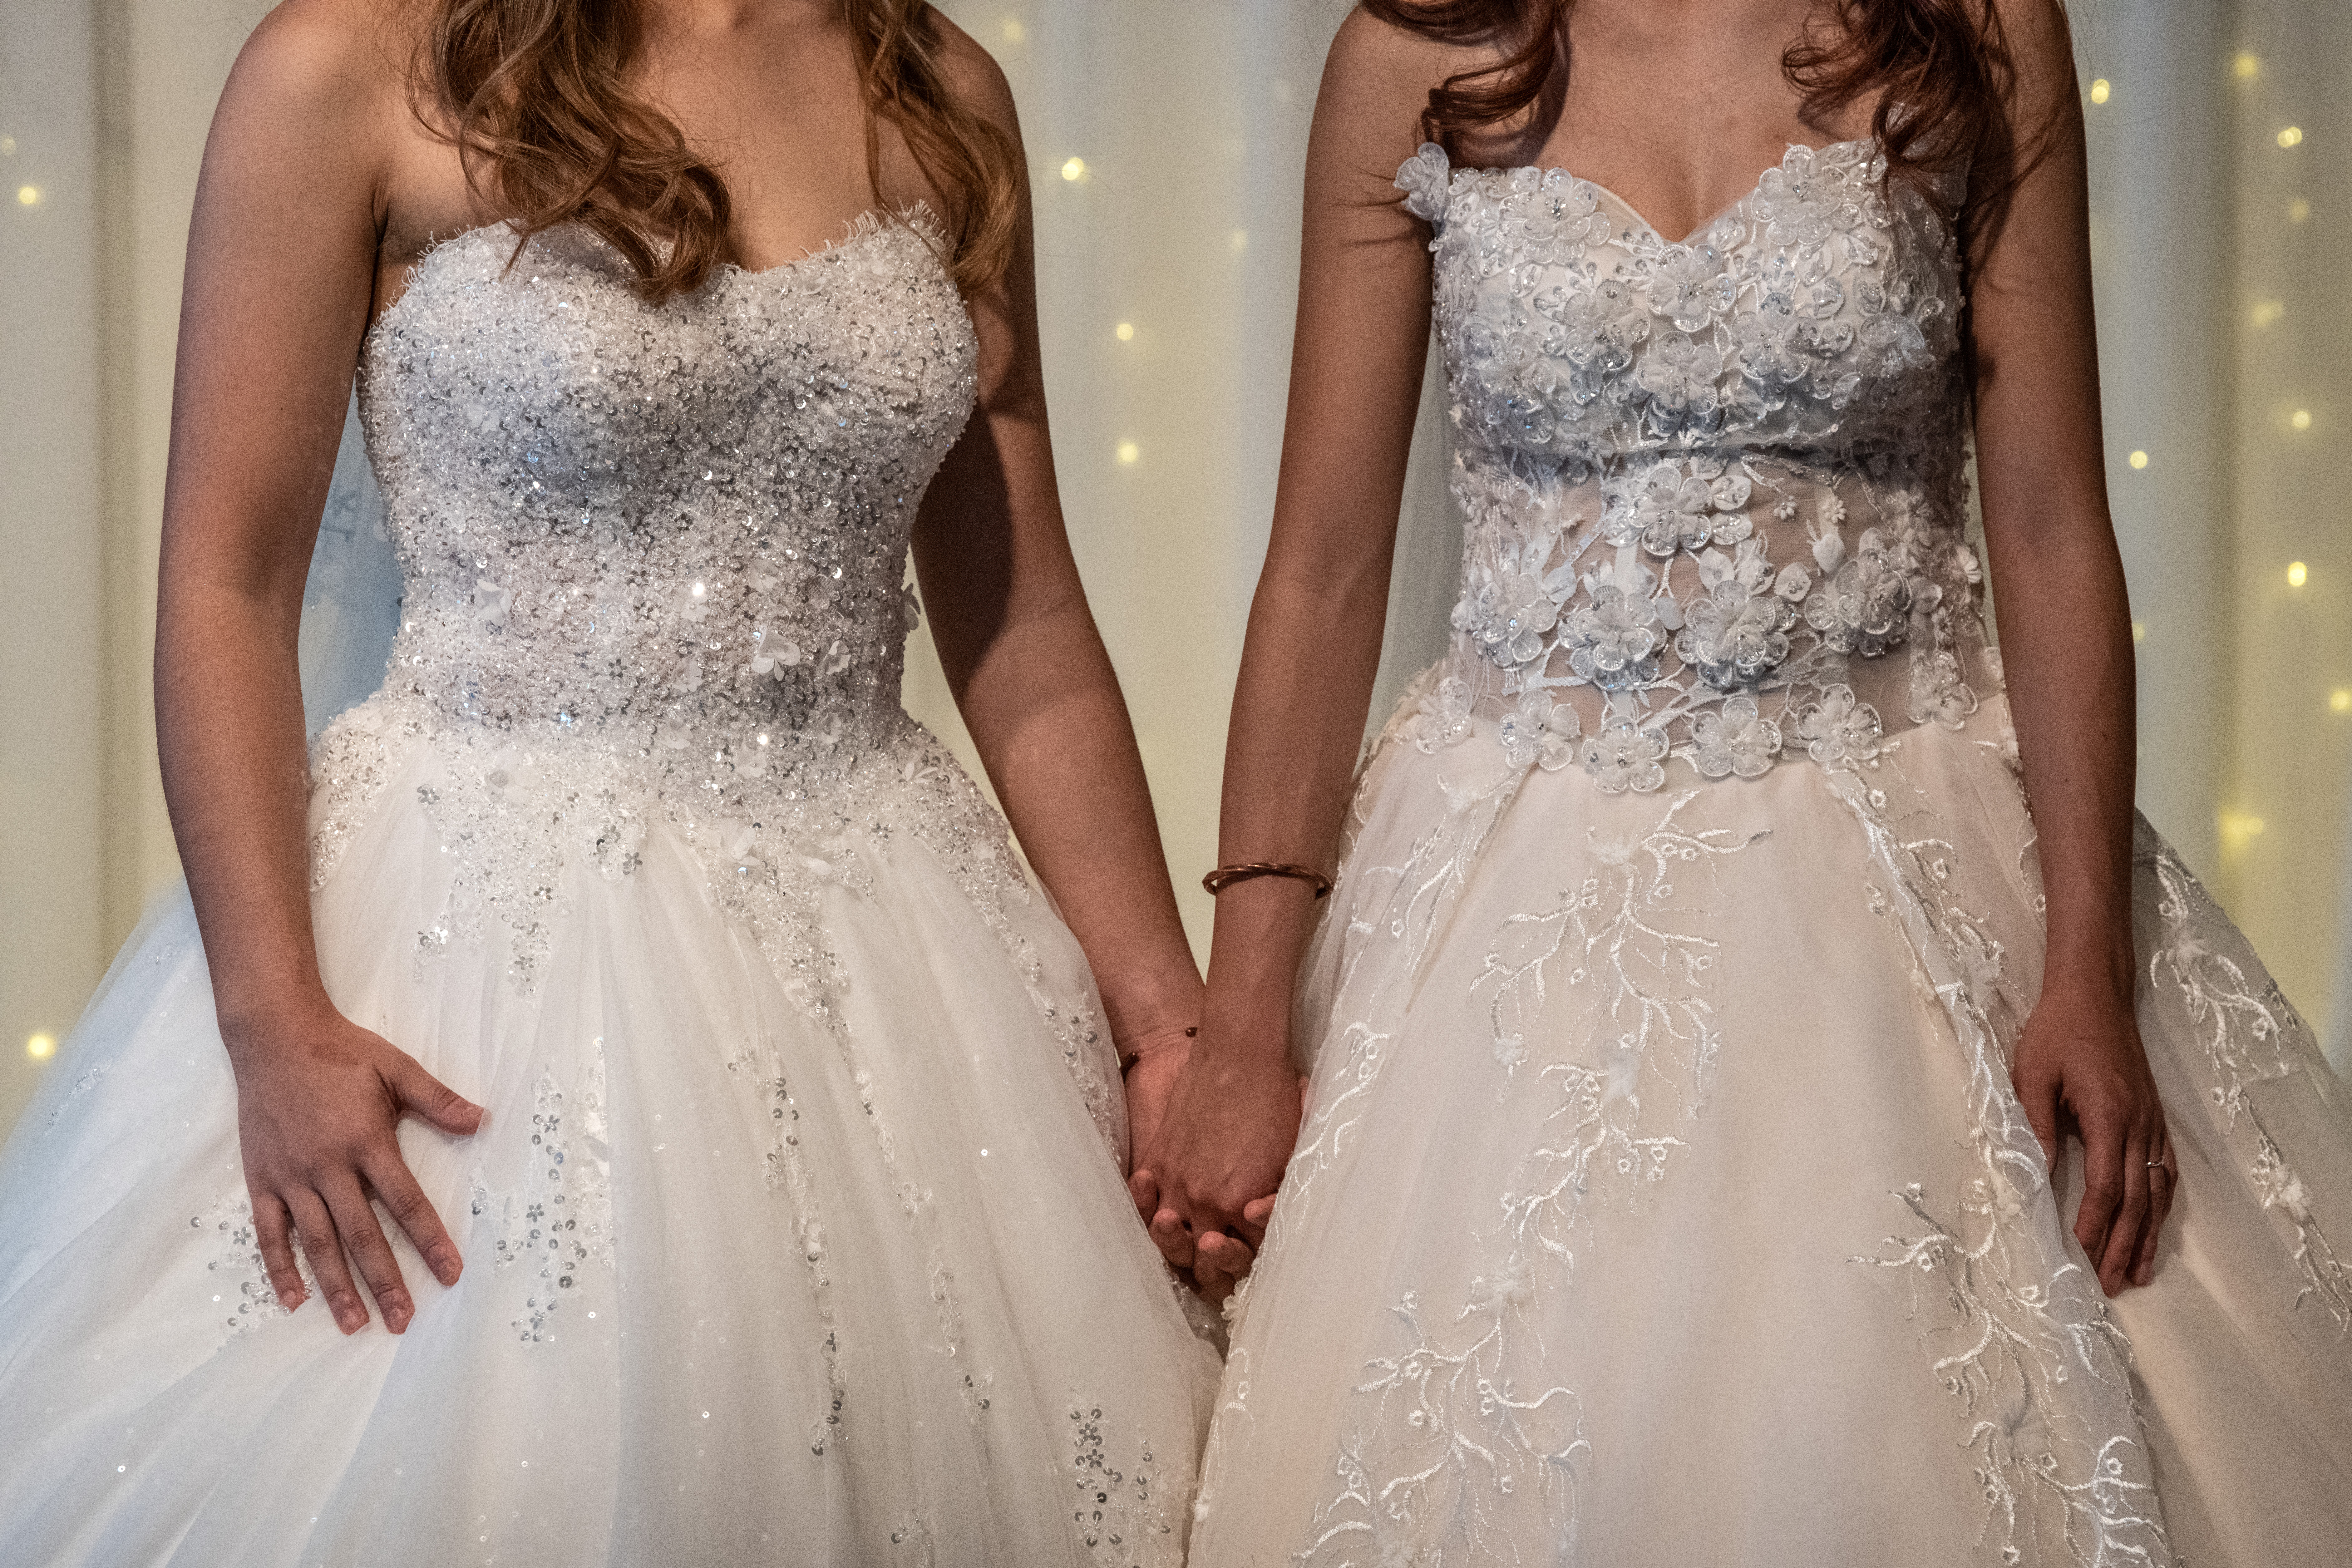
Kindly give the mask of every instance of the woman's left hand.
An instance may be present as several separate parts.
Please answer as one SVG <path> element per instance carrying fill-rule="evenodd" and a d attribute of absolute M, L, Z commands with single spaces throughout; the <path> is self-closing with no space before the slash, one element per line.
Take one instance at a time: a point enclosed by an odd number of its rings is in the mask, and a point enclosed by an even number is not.
<path fill-rule="evenodd" d="M 2013 1085 L 2053 1172 L 2068 1129 L 2080 1137 L 2084 1158 L 2084 1194 L 2073 1228 L 2108 1296 L 2151 1280 L 2159 1235 L 2176 1196 L 2179 1180 L 2163 1109 L 2140 1041 L 2128 993 L 2117 997 L 2104 987 L 2063 985 L 2052 979 L 2029 1020 L 2015 1054 Z"/>
<path fill-rule="evenodd" d="M 1169 1025 L 1117 1043 L 1122 1063 L 1129 1134 L 1130 1170 L 1157 1136 L 1177 1081 L 1189 1058 L 1194 1036 L 1191 1026 Z"/>

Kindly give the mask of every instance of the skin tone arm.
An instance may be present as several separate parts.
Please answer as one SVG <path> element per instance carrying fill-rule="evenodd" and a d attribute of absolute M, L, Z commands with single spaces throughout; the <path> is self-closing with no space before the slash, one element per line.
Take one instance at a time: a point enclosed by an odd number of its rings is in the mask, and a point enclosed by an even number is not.
<path fill-rule="evenodd" d="M 2162 1116 L 2133 1020 L 2129 901 L 2133 690 L 2127 608 L 2102 481 L 2081 130 L 2063 16 L 2044 0 L 2008 0 L 2003 8 L 2020 69 L 2017 122 L 2051 125 L 2050 154 L 2021 184 L 2000 232 L 1972 258 L 1971 350 L 1977 380 L 1979 465 L 2011 693 L 2048 890 L 2049 944 L 2043 992 L 2015 1054 L 2016 1087 L 2044 1148 L 2055 1153 L 2069 1128 L 2084 1140 L 2087 1189 L 2074 1228 L 2110 1293 L 2147 1279 L 2172 1188 Z M 1223 858 L 1330 861 L 1358 731 L 1335 717 L 1360 710 L 1373 674 L 1388 556 L 1429 304 L 1425 232 L 1396 209 L 1387 174 L 1412 150 L 1412 129 L 1428 87 L 1452 68 L 1432 50 L 1389 36 L 1356 15 L 1334 44 L 1310 144 L 1299 333 L 1273 541 L 1252 618 L 1229 742 Z M 1313 917 L 1307 889 L 1269 880 L 1235 887 L 1222 899 L 1201 1043 L 1178 1084 L 1165 1131 L 1144 1159 L 1158 1182 L 1153 1237 L 1172 1261 L 1205 1253 L 1244 1268 L 1247 1257 L 1213 1233 L 1229 1226 L 1258 1241 L 1243 1205 L 1287 1157 L 1298 1115 L 1285 1058 L 1291 991 Z M 1640 122 L 1638 100 L 1586 118 Z M 1548 146 L 1526 162 L 1580 164 Z M 1593 59 L 1591 83 L 1627 79 Z"/>
<path fill-rule="evenodd" d="M 1417 112 L 1443 58 L 1355 15 L 1344 25 L 1328 58 L 1308 143 L 1300 289 L 1285 436 L 1269 550 L 1250 614 L 1229 736 L 1222 801 L 1220 861 L 1274 860 L 1330 868 L 1378 661 L 1399 503 L 1426 352 L 1431 304 L 1427 229 L 1398 205 L 1392 174 L 1415 147 Z M 1297 1134 L 1301 1096 L 1287 1037 L 1293 987 L 1318 908 L 1308 883 L 1265 877 L 1234 885 L 1220 895 L 1201 1037 L 1178 1080 L 1160 1137 L 1140 1155 L 1134 1188 L 1165 1256 L 1210 1278 L 1246 1268 L 1247 1249 L 1221 1233 L 1230 1226 L 1255 1247 L 1269 1205 L 1253 1204 L 1278 1183 Z"/>
<path fill-rule="evenodd" d="M 2003 8 L 2019 71 L 2017 121 L 2025 129 L 2047 123 L 2047 155 L 2019 185 L 2005 222 L 1972 260 L 1971 311 L 1979 479 L 2011 710 L 2029 786 L 2047 901 L 2048 946 L 2042 989 L 2014 1057 L 2015 1087 L 2053 1167 L 2068 1131 L 2083 1142 L 2085 1190 L 2074 1229 L 2109 1295 L 2152 1278 L 2156 1247 L 2176 1188 L 2163 1113 L 2135 1023 L 2130 854 L 2136 754 L 2134 662 L 2125 583 L 2105 490 L 2091 280 L 2084 133 L 2063 15 L 2044 0 L 2014 0 Z"/>
<path fill-rule="evenodd" d="M 1003 278 L 969 302 L 981 342 L 979 404 L 965 434 L 945 460 L 921 508 L 914 541 L 917 573 L 948 681 L 1023 849 L 1087 955 L 1120 1053 L 1135 1057 L 1126 1085 L 1134 1148 L 1154 1137 L 1169 1088 L 1192 1043 L 1184 1032 L 1199 1020 L 1202 987 L 1181 924 L 1135 739 L 1119 687 L 1088 607 L 1066 534 L 1053 467 L 1037 332 L 1032 237 L 1025 207 L 1013 262 Z M 967 100 L 1018 138 L 1010 91 L 993 61 L 958 33 L 948 58 Z"/>
<path fill-rule="evenodd" d="M 159 740 L 167 797 L 209 963 L 221 1032 L 237 1080 L 239 1133 L 261 1255 L 279 1301 L 291 1310 L 305 1297 L 289 1232 L 297 1232 L 326 1302 L 346 1333 L 366 1325 L 370 1296 L 392 1331 L 404 1330 L 415 1307 L 369 1199 L 382 1200 L 444 1284 L 458 1279 L 460 1257 L 401 1158 L 393 1132 L 403 1114 L 418 1115 L 448 1134 L 470 1133 L 481 1113 L 389 1043 L 338 1014 L 320 980 L 310 921 L 305 737 L 295 648 L 302 588 L 371 301 L 384 185 L 374 49 L 320 6 L 295 5 L 266 18 L 230 77 L 207 147 L 189 244 L 165 498 L 155 668 Z"/>

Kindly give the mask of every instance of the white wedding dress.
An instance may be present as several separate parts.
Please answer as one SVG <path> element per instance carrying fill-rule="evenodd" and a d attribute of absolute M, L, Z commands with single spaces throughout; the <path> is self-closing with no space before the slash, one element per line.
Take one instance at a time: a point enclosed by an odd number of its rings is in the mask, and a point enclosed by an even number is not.
<path fill-rule="evenodd" d="M 282 1314 L 259 1268 L 237 1149 L 235 1095 L 185 893 L 163 902 L 123 951 L 0 1163 L 0 1562 L 14 1565 L 895 1564 L 1176 1564 L 1215 1366 L 1122 1190 L 1120 1084 L 1083 955 L 1013 859 L 1003 822 L 897 700 L 912 605 L 901 580 L 914 509 L 973 405 L 976 338 L 956 290 L 916 223 L 865 223 L 837 247 L 649 308 L 609 247 L 566 230 L 514 249 L 505 229 L 478 230 L 432 250 L 364 343 L 361 409 L 407 586 L 385 689 L 331 722 L 313 747 L 313 906 L 320 965 L 336 1005 L 488 1110 L 470 1139 L 404 1123 L 402 1149 L 464 1250 L 466 1275 L 446 1291 L 398 1244 L 418 1312 L 407 1333 L 341 1336 L 320 1304 Z"/>
<path fill-rule="evenodd" d="M 1966 523 L 1960 272 L 1949 228 L 1916 192 L 1887 191 L 1871 142 L 1788 152 L 1734 207 L 1670 244 L 1611 193 L 1561 172 L 1454 170 L 1429 146 L 1398 177 L 1433 241 L 1466 545 L 1453 649 L 1401 706 L 1361 777 L 1339 881 L 1305 974 L 1296 1037 L 1313 1056 L 1309 1109 L 1257 1268 L 1240 1299 L 1196 1514 L 1195 1567 L 1784 1564 L 2318 1564 L 2352 1552 L 2352 1104 L 2253 953 L 2151 828 L 2135 841 L 2139 1027 L 2168 1113 L 2183 1186 L 2151 1285 L 2106 1302 L 2072 1237 L 2077 1159 L 2053 1192 L 2007 1067 L 2040 982 L 2044 946 L 2034 835 Z"/>

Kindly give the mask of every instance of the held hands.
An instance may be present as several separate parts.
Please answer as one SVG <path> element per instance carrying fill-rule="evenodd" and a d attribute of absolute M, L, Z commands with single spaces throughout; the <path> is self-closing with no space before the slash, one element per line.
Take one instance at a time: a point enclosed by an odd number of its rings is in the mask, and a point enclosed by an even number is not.
<path fill-rule="evenodd" d="M 353 1268 L 366 1284 L 390 1331 L 404 1332 L 415 1310 L 370 1200 L 383 1202 L 443 1286 L 455 1284 L 462 1269 L 460 1255 L 401 1156 L 394 1131 L 403 1114 L 414 1114 L 447 1133 L 468 1136 L 478 1128 L 483 1111 L 431 1077 L 413 1058 L 331 1010 L 299 1026 L 278 1026 L 244 1037 L 231 1052 L 238 1086 L 240 1142 L 258 1244 L 265 1268 L 281 1306 L 292 1311 L 308 1295 L 292 1254 L 296 1235 L 338 1326 L 348 1335 L 366 1327 L 370 1313 L 352 1280 Z"/>
<path fill-rule="evenodd" d="M 2085 1190 L 2074 1228 L 2107 1296 L 2151 1280 L 2160 1231 L 2179 1189 L 2164 1113 L 2137 1028 L 2128 989 L 2120 998 L 2096 986 L 2062 985 L 2053 977 L 2030 1017 L 2016 1052 L 2012 1079 L 2022 1107 L 2053 1171 L 2068 1130 L 2078 1135 L 2084 1150 Z"/>
<path fill-rule="evenodd" d="M 1130 1124 L 1139 1128 L 1130 1192 L 1159 1250 L 1180 1270 L 1189 1270 L 1204 1298 L 1221 1302 L 1247 1270 L 1263 1238 L 1276 1188 L 1298 1133 L 1302 1086 L 1278 1033 L 1273 1039 L 1214 1049 L 1187 1039 L 1163 1108 L 1146 1107 L 1154 1122 L 1149 1142 L 1133 1119 L 1137 1092 L 1130 1088 Z M 1148 1063 L 1139 1060 L 1131 1072 L 1143 1073 Z"/>

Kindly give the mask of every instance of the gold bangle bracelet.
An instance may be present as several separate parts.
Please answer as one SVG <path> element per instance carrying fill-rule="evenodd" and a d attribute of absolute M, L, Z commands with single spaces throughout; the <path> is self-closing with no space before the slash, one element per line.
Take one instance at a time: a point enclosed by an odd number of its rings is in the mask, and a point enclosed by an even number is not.
<path fill-rule="evenodd" d="M 1261 877 L 1276 876 L 1304 880 L 1314 885 L 1316 899 L 1320 900 L 1331 891 L 1333 885 L 1331 879 L 1314 868 L 1303 865 L 1270 862 L 1250 862 L 1219 867 L 1203 876 L 1202 886 L 1213 897 L 1226 888 L 1239 882 Z"/>

